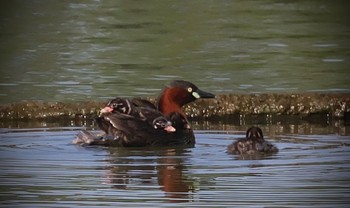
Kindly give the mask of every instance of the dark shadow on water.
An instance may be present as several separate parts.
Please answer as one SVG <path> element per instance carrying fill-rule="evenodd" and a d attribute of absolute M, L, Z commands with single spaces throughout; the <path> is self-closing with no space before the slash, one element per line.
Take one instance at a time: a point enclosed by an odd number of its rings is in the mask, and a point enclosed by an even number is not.
<path fill-rule="evenodd" d="M 115 189 L 136 189 L 144 187 L 155 188 L 154 183 L 157 183 L 162 191 L 164 191 L 166 201 L 171 202 L 188 202 L 192 200 L 191 196 L 194 189 L 194 182 L 186 176 L 186 156 L 192 149 L 174 148 L 165 149 L 161 148 L 154 149 L 152 148 L 147 149 L 131 148 L 126 149 L 120 148 L 108 148 L 109 155 L 107 161 L 111 164 L 106 168 L 107 172 L 104 181 Z"/>

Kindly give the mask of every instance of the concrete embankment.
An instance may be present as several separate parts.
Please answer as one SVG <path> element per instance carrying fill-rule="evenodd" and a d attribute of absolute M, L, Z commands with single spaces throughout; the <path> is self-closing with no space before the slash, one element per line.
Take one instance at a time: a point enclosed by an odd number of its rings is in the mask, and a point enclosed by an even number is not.
<path fill-rule="evenodd" d="M 287 115 L 305 117 L 312 115 L 326 115 L 333 118 L 340 118 L 349 119 L 350 111 L 350 93 L 311 93 L 289 94 L 233 94 L 219 95 L 214 99 L 205 99 L 199 100 L 183 108 L 189 118 L 197 119 L 204 118 L 208 119 L 234 115 Z M 96 116 L 105 103 L 94 101 L 81 102 L 73 103 L 33 101 L 24 101 L 16 103 L 8 104 L 0 106 L 0 120 L 43 119 L 68 118 L 66 119 L 83 118 L 92 118 Z M 154 101 L 154 98 L 148 98 L 149 100 Z"/>

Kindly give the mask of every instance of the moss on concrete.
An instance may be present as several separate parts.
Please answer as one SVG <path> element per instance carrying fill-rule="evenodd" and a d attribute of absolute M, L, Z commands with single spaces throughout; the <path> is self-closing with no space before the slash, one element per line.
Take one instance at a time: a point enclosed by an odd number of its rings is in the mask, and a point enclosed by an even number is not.
<path fill-rule="evenodd" d="M 342 118 L 349 116 L 350 108 L 350 93 L 312 93 L 290 94 L 271 94 L 266 93 L 262 94 L 231 94 L 219 95 L 214 99 L 205 99 L 199 100 L 184 107 L 186 114 L 191 118 L 218 118 L 231 115 L 258 115 L 262 114 L 277 115 L 297 115 L 302 117 L 317 114 L 326 114 L 331 117 Z M 30 119 L 65 118 L 69 119 L 80 118 L 91 118 L 97 115 L 100 109 L 105 104 L 102 102 L 92 101 L 72 103 L 33 101 L 21 101 L 23 102 L 14 103 L 0 106 L 0 120 L 7 120 Z M 154 102 L 154 98 L 147 98 L 150 100 Z"/>

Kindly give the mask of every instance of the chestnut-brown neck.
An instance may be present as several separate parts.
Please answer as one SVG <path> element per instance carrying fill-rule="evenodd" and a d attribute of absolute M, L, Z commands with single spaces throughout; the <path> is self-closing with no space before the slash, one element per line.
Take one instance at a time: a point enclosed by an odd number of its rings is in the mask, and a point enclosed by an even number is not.
<path fill-rule="evenodd" d="M 163 92 L 159 98 L 158 99 L 158 110 L 160 111 L 167 116 L 174 112 L 178 112 L 182 115 L 185 115 L 184 114 L 181 109 L 182 106 L 194 100 L 189 97 L 188 92 L 183 89 L 179 88 L 164 88 Z"/>

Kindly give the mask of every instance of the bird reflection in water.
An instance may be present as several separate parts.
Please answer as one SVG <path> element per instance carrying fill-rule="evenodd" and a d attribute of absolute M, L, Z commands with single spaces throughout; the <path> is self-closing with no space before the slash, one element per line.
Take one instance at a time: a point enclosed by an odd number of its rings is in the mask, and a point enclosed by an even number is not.
<path fill-rule="evenodd" d="M 165 194 L 164 196 L 167 201 L 172 202 L 187 202 L 192 201 L 192 192 L 194 192 L 194 180 L 186 176 L 186 167 L 184 164 L 185 160 L 191 155 L 185 154 L 192 150 L 179 148 L 173 149 L 151 149 L 146 150 L 137 148 L 132 149 L 110 148 L 109 150 L 110 156 L 108 160 L 110 164 L 107 168 L 107 173 L 104 181 L 116 189 L 135 189 L 139 190 L 147 186 L 147 188 L 160 187 Z"/>

